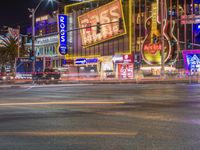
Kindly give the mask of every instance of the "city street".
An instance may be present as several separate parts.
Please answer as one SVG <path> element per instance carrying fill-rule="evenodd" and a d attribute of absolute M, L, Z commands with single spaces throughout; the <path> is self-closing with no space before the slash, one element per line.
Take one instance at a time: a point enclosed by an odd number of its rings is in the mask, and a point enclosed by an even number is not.
<path fill-rule="evenodd" d="M 98 85 L 80 84 L 74 84 L 72 85 L 48 85 L 40 86 L 36 85 L 30 86 L 22 86 L 0 87 L 0 150 L 93 150 L 184 150 L 198 150 L 200 146 L 200 90 L 200 85 L 194 84 L 193 85 L 181 84 L 166 85 L 152 84 L 141 85 L 133 84 Z"/>

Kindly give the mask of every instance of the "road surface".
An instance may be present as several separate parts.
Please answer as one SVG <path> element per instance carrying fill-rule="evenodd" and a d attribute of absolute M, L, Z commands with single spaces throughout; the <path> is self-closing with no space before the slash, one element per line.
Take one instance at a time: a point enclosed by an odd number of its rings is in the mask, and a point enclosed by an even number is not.
<path fill-rule="evenodd" d="M 100 85 L 74 84 L 73 85 L 25 86 L 0 87 L 0 150 L 199 150 L 200 146 L 200 85 L 175 84 L 171 85 L 148 84 L 144 85 L 130 84 Z"/>

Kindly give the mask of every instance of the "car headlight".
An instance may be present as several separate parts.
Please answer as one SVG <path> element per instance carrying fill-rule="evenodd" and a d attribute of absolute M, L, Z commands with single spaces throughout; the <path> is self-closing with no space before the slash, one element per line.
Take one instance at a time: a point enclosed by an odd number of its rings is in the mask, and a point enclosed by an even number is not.
<path fill-rule="evenodd" d="M 15 77 L 11 76 L 10 79 L 13 80 L 14 78 Z"/>
<path fill-rule="evenodd" d="M 2 79 L 5 80 L 6 80 L 6 76 L 3 76 Z"/>
<path fill-rule="evenodd" d="M 51 76 L 51 80 L 54 80 L 56 78 L 52 77 Z"/>

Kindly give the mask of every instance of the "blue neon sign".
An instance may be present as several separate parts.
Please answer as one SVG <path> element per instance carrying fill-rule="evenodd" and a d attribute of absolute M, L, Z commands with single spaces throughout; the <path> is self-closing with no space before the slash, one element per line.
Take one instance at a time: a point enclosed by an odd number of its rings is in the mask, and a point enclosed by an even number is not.
<path fill-rule="evenodd" d="M 96 58 L 92 58 L 94 59 L 89 59 L 85 60 L 87 61 L 87 64 L 93 63 L 97 63 L 98 61 L 98 59 Z"/>
<path fill-rule="evenodd" d="M 186 55 L 186 57 L 188 68 L 191 72 L 199 72 L 200 70 L 200 54 L 190 54 Z"/>
<path fill-rule="evenodd" d="M 61 55 L 66 55 L 68 51 L 67 42 L 67 31 L 66 33 L 67 29 L 67 23 L 68 17 L 66 15 L 60 14 L 59 13 L 58 18 L 59 34 L 59 51 Z"/>
<path fill-rule="evenodd" d="M 79 58 L 81 59 L 76 59 L 75 64 L 79 65 L 83 64 L 87 64 L 87 60 L 84 58 Z"/>
<path fill-rule="evenodd" d="M 98 63 L 98 58 L 87 59 L 85 58 L 80 58 L 75 60 L 75 64 L 80 65 L 87 64 Z"/>

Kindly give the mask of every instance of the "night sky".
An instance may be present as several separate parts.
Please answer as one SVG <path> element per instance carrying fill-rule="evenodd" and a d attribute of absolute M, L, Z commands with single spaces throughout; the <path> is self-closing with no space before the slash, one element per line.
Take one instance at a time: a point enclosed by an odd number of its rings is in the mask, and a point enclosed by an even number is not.
<path fill-rule="evenodd" d="M 0 26 L 6 25 L 7 26 L 16 27 L 14 26 L 20 25 L 23 30 L 28 26 L 31 24 L 31 18 L 29 18 L 29 14 L 28 8 L 35 8 L 39 2 L 41 0 L 2 0 L 0 6 Z M 52 6 L 52 3 L 48 3 L 44 1 L 40 6 L 36 13 L 36 16 L 45 15 L 43 14 L 48 14 L 48 12 L 51 12 L 56 9 L 56 4 L 55 2 Z"/>

